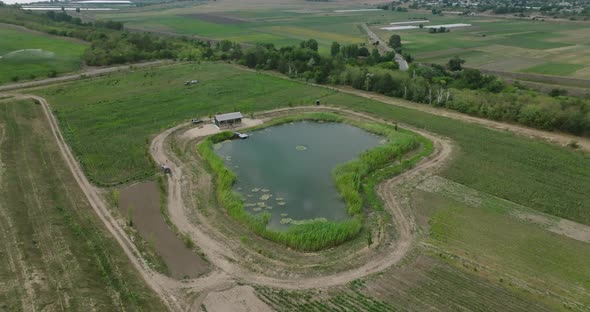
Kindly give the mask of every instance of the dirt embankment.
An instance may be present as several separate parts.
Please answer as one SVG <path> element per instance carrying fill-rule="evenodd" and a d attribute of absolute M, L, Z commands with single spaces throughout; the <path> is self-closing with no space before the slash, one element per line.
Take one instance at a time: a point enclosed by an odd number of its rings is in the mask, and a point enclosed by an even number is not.
<path fill-rule="evenodd" d="M 417 129 L 411 129 L 427 137 L 435 142 L 436 152 L 429 158 L 421 162 L 413 169 L 388 181 L 379 187 L 379 192 L 385 200 L 385 206 L 392 215 L 392 221 L 398 231 L 397 240 L 389 244 L 362 266 L 354 269 L 318 277 L 288 278 L 276 278 L 245 270 L 227 259 L 233 258 L 234 254 L 223 241 L 211 239 L 207 225 L 196 228 L 188 222 L 187 211 L 180 193 L 181 185 L 183 181 L 182 166 L 169 162 L 173 174 L 169 178 L 169 200 L 168 205 L 172 221 L 184 232 L 190 233 L 203 251 L 212 262 L 218 264 L 219 268 L 235 278 L 258 284 L 282 288 L 297 289 L 318 288 L 339 285 L 380 271 L 402 260 L 412 246 L 414 236 L 413 221 L 407 214 L 407 210 L 402 208 L 402 204 L 398 203 L 395 193 L 396 185 L 410 179 L 419 178 L 424 172 L 438 168 L 451 153 L 451 144 L 447 141 Z M 163 132 L 153 140 L 150 151 L 157 162 L 164 162 L 171 159 L 163 143 L 166 137 L 183 126 L 182 125 Z M 384 121 L 359 113 L 350 112 L 342 109 L 320 107 L 311 110 L 337 111 L 343 112 L 367 119 L 382 122 Z M 285 112 L 299 110 L 309 110 L 309 108 L 294 108 L 275 110 Z M 206 218 L 201 222 L 206 223 Z"/>
<path fill-rule="evenodd" d="M 175 280 L 154 272 L 147 264 L 121 226 L 111 215 L 97 190 L 88 182 L 75 158 L 61 135 L 55 118 L 52 114 L 47 102 L 41 97 L 17 94 L 17 98 L 31 98 L 41 104 L 50 123 L 52 133 L 67 164 L 98 216 L 120 245 L 151 288 L 161 297 L 171 310 L 181 310 L 198 307 L 206 301 L 213 306 L 212 300 L 225 300 L 221 293 L 226 290 L 230 291 L 240 281 L 280 288 L 295 289 L 321 288 L 343 284 L 383 270 L 400 262 L 412 248 L 415 237 L 415 224 L 403 185 L 415 184 L 431 175 L 446 163 L 452 151 L 452 144 L 447 140 L 418 129 L 408 128 L 432 140 L 435 146 L 435 152 L 412 169 L 387 181 L 379 186 L 378 192 L 385 202 L 385 208 L 392 216 L 391 221 L 398 232 L 397 240 L 384 246 L 372 258 L 362 265 L 349 270 L 311 277 L 271 277 L 259 272 L 253 272 L 230 260 L 239 257 L 223 240 L 218 240 L 219 236 L 210 232 L 212 226 L 206 224 L 207 220 L 203 219 L 204 226 L 198 227 L 188 221 L 189 208 L 184 205 L 182 192 L 186 168 L 180 163 L 168 162 L 171 158 L 165 146 L 166 140 L 173 132 L 187 125 L 181 125 L 167 130 L 155 137 L 149 149 L 156 162 L 167 162 L 173 173 L 169 176 L 168 205 L 170 218 L 180 231 L 189 235 L 216 267 L 208 275 L 184 281 Z M 466 118 L 467 122 L 482 123 L 491 128 L 504 127 L 522 134 L 548 139 L 557 136 L 558 140 L 565 140 L 561 134 L 545 133 L 541 131 L 474 118 L 456 113 L 449 117 L 457 119 Z M 326 108 L 322 107 L 313 109 L 337 111 L 375 121 L 387 122 L 370 116 L 337 108 Z M 272 112 L 286 112 L 311 109 L 307 107 L 279 109 Z M 378 100 L 395 105 L 404 106 L 406 104 L 387 98 Z M 369 95 L 359 91 L 359 95 L 370 98 L 379 96 Z M 586 142 L 580 145 L 588 149 L 590 144 Z M 343 90 L 348 93 L 357 93 L 356 90 Z M 420 105 L 412 104 L 410 108 L 415 109 Z M 207 299 L 208 294 L 214 294 L 212 299 Z M 235 304 L 249 304 L 247 301 Z M 435 114 L 441 114 L 438 109 Z"/>
<path fill-rule="evenodd" d="M 169 205 L 171 218 L 181 230 L 188 225 L 188 232 L 216 267 L 209 275 L 189 280 L 181 281 L 172 279 L 153 271 L 141 256 L 139 252 L 117 220 L 111 215 L 98 190 L 92 186 L 83 174 L 82 170 L 60 133 L 55 117 L 51 113 L 48 103 L 41 97 L 26 95 L 17 95 L 18 99 L 31 98 L 43 106 L 44 111 L 49 121 L 52 133 L 67 164 L 95 212 L 118 243 L 149 286 L 158 294 L 169 308 L 176 311 L 197 308 L 206 300 L 207 294 L 216 292 L 236 286 L 238 281 L 245 281 L 270 286 L 294 289 L 301 289 L 323 287 L 345 283 L 357 278 L 379 271 L 399 261 L 409 249 L 411 242 L 392 244 L 389 248 L 387 253 L 358 269 L 334 274 L 324 277 L 317 277 L 305 279 L 293 278 L 280 279 L 265 276 L 260 273 L 252 272 L 239 267 L 227 259 L 235 258 L 231 250 L 225 248 L 224 241 L 218 241 L 200 228 L 191 228 L 191 224 L 187 222 L 179 222 L 178 217 L 187 217 L 181 198 L 182 168 L 170 163 L 173 174 L 169 182 L 170 192 L 169 196 L 170 200 Z M 166 137 L 179 128 L 177 127 L 165 131 L 155 139 L 152 145 L 152 150 L 155 158 L 162 157 L 166 158 L 166 153 L 163 145 Z M 408 219 L 397 215 L 393 220 L 404 230 L 401 237 L 412 237 L 411 225 L 402 226 Z M 251 303 L 257 306 L 260 302 L 247 301 L 238 303 L 242 305 Z M 444 153 L 438 157 L 445 157 Z M 397 210 L 391 212 L 396 214 Z"/>
<path fill-rule="evenodd" d="M 406 215 L 407 211 L 403 203 L 394 202 L 399 198 L 395 195 L 395 185 L 411 178 L 418 177 L 426 171 L 434 169 L 444 162 L 452 150 L 449 142 L 421 131 L 420 133 L 434 140 L 436 145 L 436 153 L 411 170 L 390 180 L 378 189 L 386 202 L 386 207 L 393 216 L 392 221 L 399 230 L 399 241 L 389 245 L 380 253 L 361 267 L 351 270 L 328 275 L 309 278 L 278 278 L 265 276 L 261 273 L 249 271 L 228 260 L 235 257 L 222 241 L 217 241 L 215 237 L 186 221 L 186 210 L 183 204 L 181 190 L 183 167 L 169 162 L 173 173 L 169 181 L 169 201 L 168 206 L 172 220 L 182 232 L 189 233 L 196 243 L 216 267 L 209 275 L 185 281 L 175 280 L 154 272 L 146 263 L 119 223 L 111 215 L 97 190 L 89 183 L 58 129 L 57 122 L 50 110 L 47 102 L 42 98 L 34 96 L 22 96 L 18 98 L 30 97 L 42 105 L 51 126 L 52 132 L 65 159 L 76 180 L 101 220 L 117 241 L 148 284 L 163 300 L 171 310 L 180 310 L 199 307 L 207 298 L 207 294 L 236 286 L 238 281 L 242 281 L 281 288 L 298 289 L 318 288 L 342 284 L 382 270 L 400 261 L 411 248 L 414 235 L 412 219 Z M 182 125 L 165 131 L 153 140 L 151 150 L 156 161 L 169 159 L 164 144 L 165 139 Z M 353 113 L 359 116 L 363 114 Z"/>

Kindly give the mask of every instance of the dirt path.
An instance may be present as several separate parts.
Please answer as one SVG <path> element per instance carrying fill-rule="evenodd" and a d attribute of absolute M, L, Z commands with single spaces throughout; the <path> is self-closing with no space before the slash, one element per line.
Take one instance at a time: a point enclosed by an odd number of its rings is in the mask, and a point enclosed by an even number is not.
<path fill-rule="evenodd" d="M 46 100 L 40 97 L 32 95 L 20 95 L 15 95 L 15 99 L 24 99 L 29 98 L 34 100 L 41 105 L 50 125 L 51 131 L 56 141 L 60 151 L 67 165 L 92 207 L 107 229 L 121 246 L 125 253 L 150 287 L 161 297 L 163 302 L 172 310 L 180 310 L 181 307 L 171 293 L 176 290 L 169 285 L 174 285 L 175 281 L 160 274 L 153 272 L 145 261 L 140 256 L 139 252 L 121 227 L 111 215 L 99 194 L 97 189 L 93 187 L 85 177 L 79 164 L 63 138 L 60 131 L 56 120 L 52 113 Z"/>
<path fill-rule="evenodd" d="M 130 69 L 130 67 L 137 68 L 141 68 L 166 65 L 172 63 L 173 61 L 163 60 L 149 62 L 139 63 L 117 66 L 112 67 L 96 68 L 89 69 L 76 74 L 69 75 L 52 78 L 5 85 L 0 86 L 0 92 L 5 91 L 28 88 L 48 85 L 80 79 L 90 77 L 94 77 L 116 72 L 125 71 Z"/>
<path fill-rule="evenodd" d="M 559 132 L 553 132 L 531 128 L 525 126 L 497 121 L 471 116 L 450 110 L 417 103 L 401 99 L 359 90 L 344 86 L 334 86 L 320 85 L 312 83 L 293 80 L 278 73 L 264 71 L 259 73 L 261 73 L 275 77 L 340 92 L 346 93 L 373 100 L 386 104 L 410 109 L 465 122 L 479 125 L 491 129 L 502 131 L 508 131 L 512 133 L 530 138 L 542 139 L 550 143 L 565 146 L 573 141 L 577 142 L 580 149 L 590 152 L 590 138 L 577 136 Z M 247 69 L 239 66 L 235 66 L 239 69 L 255 72 L 255 70 Z"/>
<path fill-rule="evenodd" d="M 582 150 L 590 151 L 590 138 L 576 136 L 563 133 L 545 131 L 518 125 L 500 122 L 471 116 L 445 109 L 437 108 L 430 106 L 392 98 L 383 95 L 373 94 L 357 90 L 340 87 L 336 87 L 335 90 L 346 93 L 352 94 L 366 98 L 376 100 L 383 103 L 411 109 L 470 123 L 479 125 L 496 130 L 507 131 L 526 137 L 542 139 L 551 143 L 564 146 L 573 141 L 577 142 Z"/>
<path fill-rule="evenodd" d="M 351 270 L 319 277 L 307 278 L 275 278 L 248 271 L 228 259 L 236 258 L 232 250 L 207 232 L 208 226 L 196 227 L 188 221 L 187 210 L 182 200 L 183 168 L 170 160 L 164 145 L 165 139 L 175 131 L 186 125 L 181 125 L 164 131 L 153 140 L 150 150 L 156 162 L 167 162 L 172 170 L 169 180 L 169 197 L 168 207 L 171 219 L 182 232 L 190 233 L 200 248 L 217 268 L 206 276 L 186 281 L 174 280 L 151 270 L 125 232 L 108 211 L 107 207 L 97 189 L 88 182 L 74 156 L 59 131 L 57 121 L 51 113 L 47 102 L 41 97 L 29 95 L 15 95 L 19 99 L 31 98 L 41 104 L 50 124 L 52 133 L 67 164 L 95 212 L 120 245 L 146 282 L 162 299 L 171 310 L 177 311 L 199 307 L 207 298 L 207 293 L 218 293 L 222 290 L 230 290 L 240 281 L 274 287 L 293 289 L 319 288 L 340 285 L 376 272 L 381 271 L 399 262 L 414 245 L 414 223 L 397 192 L 398 186 L 410 180 L 419 178 L 426 172 L 430 172 L 438 168 L 451 153 L 452 147 L 449 142 L 420 130 L 411 129 L 434 141 L 436 148 L 434 154 L 420 163 L 413 169 L 391 179 L 379 186 L 379 191 L 385 202 L 385 207 L 391 212 L 398 234 L 397 240 L 387 246 L 362 266 Z M 372 117 L 336 108 L 320 108 L 320 109 L 344 112 L 368 119 L 378 120 Z M 293 111 L 309 108 L 292 108 Z M 275 111 L 288 111 L 288 108 Z"/>
<path fill-rule="evenodd" d="M 379 192 L 386 202 L 385 207 L 392 213 L 392 220 L 399 232 L 397 241 L 389 245 L 371 260 L 358 268 L 325 276 L 309 278 L 273 278 L 248 271 L 228 260 L 235 257 L 226 245 L 205 231 L 208 227 L 198 228 L 188 222 L 187 213 L 182 200 L 181 185 L 183 181 L 182 166 L 169 161 L 164 145 L 165 139 L 184 124 L 167 130 L 155 138 L 150 149 L 156 161 L 168 161 L 173 173 L 169 179 L 169 211 L 172 220 L 182 232 L 190 233 L 199 247 L 217 268 L 206 276 L 182 282 L 162 275 L 151 270 L 122 228 L 110 214 L 97 189 L 90 184 L 59 131 L 57 121 L 51 113 L 47 102 L 41 97 L 30 95 L 15 95 L 16 99 L 32 98 L 42 105 L 59 148 L 67 164 L 95 212 L 126 253 L 132 263 L 138 270 L 147 283 L 163 300 L 171 310 L 177 311 L 192 308 L 197 308 L 205 301 L 208 293 L 219 293 L 226 290 L 230 291 L 240 281 L 274 287 L 293 289 L 319 288 L 339 285 L 385 269 L 399 262 L 412 247 L 414 241 L 413 222 L 403 209 L 403 203 L 397 203 L 396 186 L 436 168 L 450 155 L 451 149 L 449 142 L 419 130 L 413 129 L 436 143 L 436 152 L 413 169 L 386 182 L 379 187 Z M 334 108 L 328 110 L 337 110 L 371 119 L 376 119 L 365 115 Z M 209 305 L 216 300 L 208 300 Z M 241 307 L 247 311 L 250 307 Z M 261 303 L 249 300 L 257 304 Z"/>
<path fill-rule="evenodd" d="M 384 250 L 360 267 L 347 271 L 319 277 L 307 278 L 275 278 L 253 273 L 245 270 L 227 259 L 233 257 L 232 253 L 223 242 L 215 239 L 208 235 L 206 224 L 197 228 L 188 221 L 187 209 L 184 205 L 180 192 L 183 181 L 182 166 L 171 162 L 164 145 L 164 141 L 170 134 L 187 125 L 185 124 L 166 130 L 153 140 L 150 150 L 156 162 L 162 163 L 167 162 L 173 172 L 169 177 L 169 195 L 168 208 L 172 220 L 182 232 L 190 233 L 197 244 L 210 260 L 231 277 L 262 285 L 290 289 L 300 289 L 319 288 L 340 285 L 365 276 L 385 269 L 399 262 L 411 248 L 414 241 L 413 221 L 402 208 L 403 205 L 397 202 L 396 186 L 410 179 L 419 178 L 426 171 L 432 171 L 440 166 L 451 153 L 452 148 L 450 142 L 417 129 L 411 129 L 432 140 L 436 147 L 433 155 L 419 163 L 416 167 L 387 181 L 379 187 L 379 192 L 384 199 L 386 208 L 392 215 L 392 221 L 398 231 L 397 240 L 384 248 Z M 286 112 L 290 110 L 310 110 L 337 111 L 380 122 L 385 121 L 359 113 L 351 112 L 343 109 L 323 107 L 315 108 L 297 107 L 275 110 L 269 112 Z"/>
<path fill-rule="evenodd" d="M 45 99 L 37 96 L 18 94 L 10 100 L 31 98 L 41 104 L 50 124 L 52 133 L 67 164 L 94 210 L 122 248 L 149 286 L 159 295 L 170 310 L 198 309 L 204 302 L 214 306 L 218 300 L 224 300 L 222 293 L 233 293 L 239 282 L 246 282 L 273 287 L 291 289 L 303 289 L 329 287 L 343 284 L 383 270 L 400 262 L 412 248 L 415 241 L 415 224 L 410 211 L 411 207 L 407 203 L 407 194 L 400 190 L 408 183 L 413 185 L 429 177 L 442 166 L 452 153 L 452 144 L 447 140 L 433 135 L 422 130 L 402 125 L 433 141 L 436 149 L 433 154 L 419 163 L 416 167 L 379 185 L 378 192 L 385 202 L 385 207 L 392 215 L 392 222 L 398 231 L 396 241 L 389 244 L 362 266 L 346 271 L 310 278 L 276 278 L 249 271 L 229 259 L 238 258 L 231 249 L 210 232 L 211 227 L 207 225 L 198 227 L 188 221 L 188 210 L 182 199 L 182 184 L 186 182 L 183 174 L 184 166 L 171 161 L 164 144 L 167 137 L 187 124 L 165 130 L 153 139 L 150 150 L 156 162 L 167 162 L 173 172 L 169 177 L 169 186 L 168 207 L 171 219 L 182 233 L 188 233 L 216 268 L 209 275 L 186 281 L 174 280 L 151 270 L 125 232 L 111 215 L 97 189 L 90 184 L 59 131 L 58 124 Z M 338 108 L 318 107 L 298 107 L 278 109 L 270 112 L 287 112 L 291 110 L 327 110 L 343 112 L 347 114 L 381 122 L 386 121 L 360 113 Z M 493 128 L 501 126 L 510 129 L 514 127 L 522 134 L 539 137 L 541 131 L 459 115 L 469 119 L 476 119 L 478 124 L 483 121 Z M 566 140 L 559 134 L 548 133 L 541 136 L 546 139 L 555 136 L 560 140 Z M 211 292 L 215 294 L 215 298 L 206 299 Z M 358 91 L 362 97 L 374 97 Z M 589 149 L 590 145 L 586 141 L 582 147 Z M 415 109 L 418 105 L 412 104 L 410 108 Z M 246 311 L 250 307 L 240 307 Z M 391 104 L 403 106 L 399 103 Z M 255 304 L 260 303 L 249 300 Z"/>

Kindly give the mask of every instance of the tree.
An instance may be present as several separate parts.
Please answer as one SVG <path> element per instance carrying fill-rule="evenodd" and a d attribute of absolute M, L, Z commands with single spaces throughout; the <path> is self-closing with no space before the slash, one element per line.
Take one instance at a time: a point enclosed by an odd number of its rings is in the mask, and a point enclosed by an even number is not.
<path fill-rule="evenodd" d="M 390 36 L 389 41 L 389 46 L 395 49 L 401 48 L 402 45 L 400 36 L 396 34 L 394 34 Z"/>
<path fill-rule="evenodd" d="M 369 51 L 366 47 L 362 47 L 358 49 L 358 56 L 367 57 L 371 54 L 370 53 Z"/>
<path fill-rule="evenodd" d="M 375 63 L 379 63 L 381 59 L 380 54 L 377 48 L 373 48 L 371 52 L 371 57 Z"/>
<path fill-rule="evenodd" d="M 340 54 L 340 45 L 339 43 L 334 41 L 331 46 L 331 56 L 336 56 L 339 52 Z"/>
<path fill-rule="evenodd" d="M 78 8 L 80 7 L 76 8 L 76 12 L 79 13 L 80 13 L 80 8 Z"/>
<path fill-rule="evenodd" d="M 449 69 L 452 71 L 458 71 L 462 69 L 462 64 L 466 63 L 464 62 L 466 61 L 462 59 L 457 56 L 456 56 L 449 60 L 448 65 Z"/>
<path fill-rule="evenodd" d="M 424 28 L 424 26 L 421 22 L 421 24 L 419 24 L 419 28 L 422 29 Z"/>
<path fill-rule="evenodd" d="M 405 60 L 409 63 L 413 62 L 414 58 L 413 57 L 410 53 L 404 52 L 402 55 Z"/>
<path fill-rule="evenodd" d="M 227 40 L 223 40 L 219 42 L 219 47 L 221 51 L 226 52 L 230 50 L 232 48 L 233 44 L 231 41 Z"/>
<path fill-rule="evenodd" d="M 317 41 L 313 39 L 309 39 L 309 40 L 300 42 L 300 47 L 303 48 L 308 48 L 314 51 L 317 51 L 318 49 L 318 43 Z"/>

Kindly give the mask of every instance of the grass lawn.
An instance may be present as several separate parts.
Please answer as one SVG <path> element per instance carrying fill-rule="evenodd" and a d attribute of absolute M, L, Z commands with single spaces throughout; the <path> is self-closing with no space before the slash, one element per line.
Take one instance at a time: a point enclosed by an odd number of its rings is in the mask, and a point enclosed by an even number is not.
<path fill-rule="evenodd" d="M 572 74 L 576 72 L 576 71 L 585 67 L 584 65 L 575 64 L 559 63 L 555 63 L 549 62 L 542 64 L 538 65 L 521 70 L 521 72 L 530 73 L 561 76 L 567 76 Z"/>
<path fill-rule="evenodd" d="M 4 262 L 0 269 L 2 284 L 0 291 L 1 311 L 39 311 L 49 309 L 73 311 L 162 311 L 166 309 L 154 293 L 149 289 L 114 239 L 103 227 L 65 164 L 53 137 L 41 106 L 27 100 L 0 103 L 0 230 L 0 253 Z"/>
<path fill-rule="evenodd" d="M 37 78 L 46 78 L 51 70 L 56 71 L 58 74 L 73 71 L 80 69 L 81 61 L 82 56 L 86 48 L 85 44 L 62 38 L 24 30 L 13 27 L 0 24 L 0 84 L 10 82 L 17 80 L 29 80 Z"/>

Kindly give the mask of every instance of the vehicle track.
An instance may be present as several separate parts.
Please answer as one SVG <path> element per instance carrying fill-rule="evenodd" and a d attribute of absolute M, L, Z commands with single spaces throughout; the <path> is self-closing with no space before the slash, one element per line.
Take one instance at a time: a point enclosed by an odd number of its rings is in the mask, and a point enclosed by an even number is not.
<path fill-rule="evenodd" d="M 433 141 L 435 145 L 435 151 L 413 168 L 382 183 L 378 188 L 378 192 L 385 202 L 385 207 L 392 215 L 392 220 L 398 233 L 396 240 L 385 247 L 382 251 L 358 268 L 323 276 L 307 278 L 275 278 L 251 272 L 228 260 L 233 257 L 231 250 L 207 231 L 212 228 L 208 225 L 197 227 L 187 221 L 187 211 L 182 200 L 181 187 L 183 165 L 171 162 L 164 145 L 166 138 L 183 125 L 166 130 L 157 136 L 152 142 L 150 150 L 156 162 L 167 162 L 173 174 L 169 176 L 169 197 L 168 207 L 171 219 L 181 232 L 189 233 L 199 247 L 217 268 L 208 275 L 190 280 L 178 281 L 153 271 L 144 260 L 122 227 L 109 212 L 103 199 L 96 188 L 89 183 L 75 157 L 60 132 L 56 118 L 52 113 L 46 100 L 40 96 L 16 94 L 14 99 L 32 99 L 41 105 L 50 124 L 51 131 L 68 166 L 92 207 L 107 229 L 112 234 L 146 282 L 161 298 L 170 310 L 179 311 L 198 307 L 209 291 L 230 288 L 240 282 L 244 282 L 273 287 L 297 290 L 302 289 L 329 287 L 344 284 L 365 276 L 382 271 L 395 264 L 399 263 L 412 248 L 415 240 L 414 222 L 403 199 L 403 194 L 398 193 L 399 186 L 410 180 L 421 180 L 434 172 L 443 165 L 452 152 L 452 143 L 422 130 L 406 127 Z M 374 117 L 337 108 L 321 108 L 326 110 L 338 111 L 373 120 L 385 122 Z"/>
<path fill-rule="evenodd" d="M 183 124 L 167 130 L 156 137 L 151 144 L 150 151 L 156 162 L 168 164 L 173 173 L 168 177 L 169 186 L 168 208 L 172 220 L 178 227 L 181 232 L 191 233 L 197 244 L 210 260 L 217 265 L 230 276 L 253 283 L 268 286 L 292 289 L 302 289 L 328 287 L 343 284 L 379 271 L 399 262 L 410 249 L 414 240 L 413 222 L 402 209 L 402 205 L 397 202 L 396 186 L 410 179 L 416 178 L 428 171 L 432 171 L 442 165 L 443 161 L 448 158 L 452 150 L 450 142 L 428 133 L 422 130 L 406 127 L 426 137 L 435 143 L 435 150 L 433 154 L 419 163 L 416 167 L 381 184 L 378 191 L 385 201 L 385 208 L 389 210 L 392 215 L 398 234 L 396 241 L 387 246 L 384 251 L 360 267 L 355 269 L 319 277 L 308 278 L 280 279 L 252 273 L 244 270 L 236 264 L 225 259 L 232 257 L 231 253 L 226 253 L 227 248 L 224 243 L 214 239 L 206 233 L 207 224 L 197 228 L 187 221 L 186 209 L 180 195 L 180 190 L 182 182 L 182 167 L 171 161 L 163 143 L 170 134 L 187 125 Z M 303 110 L 313 110 L 336 111 L 380 122 L 387 122 L 364 114 L 353 112 L 338 108 L 321 107 L 317 108 L 296 107 L 271 111 L 267 113 Z M 204 224 L 207 220 L 202 220 Z"/>

